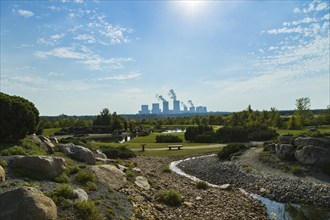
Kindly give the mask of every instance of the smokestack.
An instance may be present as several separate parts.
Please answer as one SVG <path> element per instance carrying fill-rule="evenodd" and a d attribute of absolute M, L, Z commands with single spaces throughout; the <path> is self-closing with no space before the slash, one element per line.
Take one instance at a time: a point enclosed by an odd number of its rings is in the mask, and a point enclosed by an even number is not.
<path fill-rule="evenodd" d="M 187 107 L 184 103 L 185 102 L 181 102 L 181 104 L 184 108 L 188 108 Z"/>
<path fill-rule="evenodd" d="M 190 107 L 194 107 L 194 105 L 192 101 L 193 100 L 188 100 L 188 102 L 190 106 Z"/>
<path fill-rule="evenodd" d="M 156 94 L 156 97 L 159 101 L 166 102 L 166 99 L 163 98 L 163 96 Z"/>
<path fill-rule="evenodd" d="M 176 101 L 177 100 L 176 95 L 173 89 L 170 89 L 168 95 L 169 95 L 172 100 L 173 98 L 173 101 Z"/>

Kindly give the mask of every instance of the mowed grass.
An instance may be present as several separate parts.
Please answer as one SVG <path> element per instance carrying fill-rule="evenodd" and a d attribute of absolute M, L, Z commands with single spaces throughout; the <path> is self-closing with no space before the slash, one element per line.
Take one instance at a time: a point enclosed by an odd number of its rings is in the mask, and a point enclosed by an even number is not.
<path fill-rule="evenodd" d="M 280 129 L 276 129 L 276 132 L 280 134 L 281 135 L 298 135 L 304 133 L 309 131 L 307 130 L 311 127 L 304 127 L 304 128 L 300 130 L 296 130 Z M 327 126 L 322 126 L 317 128 L 318 132 L 319 130 L 321 134 L 325 134 L 330 133 L 330 125 L 325 125 Z"/>
<path fill-rule="evenodd" d="M 206 148 L 190 149 L 184 149 L 184 146 L 183 149 L 179 150 L 173 149 L 175 150 L 148 150 L 143 152 L 139 151 L 136 151 L 135 153 L 140 156 L 182 156 L 186 155 L 203 154 L 207 154 L 216 153 L 223 147 L 214 148 L 210 148 L 204 147 Z"/>
<path fill-rule="evenodd" d="M 146 148 L 165 148 L 169 145 L 178 144 L 180 144 L 184 146 L 192 146 L 211 145 L 208 143 L 193 143 L 187 142 L 184 138 L 184 132 L 180 132 L 176 133 L 171 133 L 171 135 L 174 135 L 179 137 L 184 141 L 180 143 L 156 143 L 156 136 L 159 135 L 165 135 L 167 134 L 155 133 L 151 133 L 150 135 L 146 136 L 136 137 L 132 139 L 128 142 L 122 143 L 118 143 L 108 142 L 110 143 L 102 142 L 93 142 L 89 143 L 94 147 L 107 146 L 126 146 L 129 148 L 141 148 L 141 145 L 144 144 Z"/>
<path fill-rule="evenodd" d="M 43 129 L 42 135 L 43 133 L 43 135 L 48 137 L 54 135 L 55 133 L 56 132 L 62 129 L 60 128 L 50 128 L 46 129 Z"/>

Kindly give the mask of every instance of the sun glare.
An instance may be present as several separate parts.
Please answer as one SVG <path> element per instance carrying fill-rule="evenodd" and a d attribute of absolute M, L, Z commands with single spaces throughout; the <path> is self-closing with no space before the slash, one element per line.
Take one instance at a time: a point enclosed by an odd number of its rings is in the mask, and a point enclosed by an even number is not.
<path fill-rule="evenodd" d="M 206 1 L 196 0 L 183 0 L 181 1 L 176 1 L 177 5 L 181 12 L 182 12 L 186 15 L 190 16 L 194 16 L 204 10 L 204 9 L 206 5 Z"/>

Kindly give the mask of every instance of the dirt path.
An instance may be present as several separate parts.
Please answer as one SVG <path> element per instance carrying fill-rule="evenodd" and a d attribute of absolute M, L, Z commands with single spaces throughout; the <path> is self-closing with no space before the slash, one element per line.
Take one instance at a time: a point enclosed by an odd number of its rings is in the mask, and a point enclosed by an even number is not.
<path fill-rule="evenodd" d="M 268 174 L 268 175 L 279 176 L 287 178 L 296 179 L 301 179 L 299 180 L 306 181 L 316 183 L 325 183 L 330 184 L 330 179 L 329 177 L 324 175 L 316 174 L 312 176 L 311 175 L 299 176 L 293 175 L 292 173 L 288 173 L 283 171 L 282 170 L 273 168 L 259 161 L 258 157 L 259 153 L 263 151 L 263 148 L 253 147 L 244 152 L 241 156 L 238 157 L 238 160 L 243 164 L 247 164 L 249 165 L 258 172 Z"/>

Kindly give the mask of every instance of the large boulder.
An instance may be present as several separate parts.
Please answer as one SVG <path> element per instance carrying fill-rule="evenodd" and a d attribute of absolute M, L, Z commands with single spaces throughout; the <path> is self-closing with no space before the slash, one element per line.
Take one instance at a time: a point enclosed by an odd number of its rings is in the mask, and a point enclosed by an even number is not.
<path fill-rule="evenodd" d="M 7 220 L 22 220 L 20 219 L 29 220 L 57 220 L 57 208 L 55 204 L 51 199 L 47 197 L 40 191 L 32 187 L 24 187 L 22 188 L 17 188 L 11 191 L 0 194 L 0 219 Z"/>
<path fill-rule="evenodd" d="M 290 144 L 276 144 L 275 147 L 276 155 L 280 158 L 284 160 L 294 160 L 295 158 L 295 153 L 296 147 Z"/>
<path fill-rule="evenodd" d="M 0 183 L 5 181 L 5 171 L 0 164 Z"/>
<path fill-rule="evenodd" d="M 43 177 L 47 179 L 51 179 L 59 175 L 64 171 L 65 167 L 65 161 L 64 159 L 60 157 L 44 156 L 14 156 L 10 162 L 10 166 L 14 168 L 22 168 L 30 170 L 39 174 Z"/>
<path fill-rule="evenodd" d="M 89 164 L 93 165 L 97 162 L 96 161 L 95 157 L 92 151 L 85 147 L 77 145 L 72 144 L 74 143 L 69 143 L 67 144 L 62 144 L 58 146 L 61 152 L 65 153 L 65 154 L 74 159 L 79 161 L 88 163 Z"/>
<path fill-rule="evenodd" d="M 309 145 L 321 147 L 330 149 L 330 138 L 322 138 L 304 137 L 299 137 L 294 140 L 295 147 L 296 146 L 309 146 Z"/>
<path fill-rule="evenodd" d="M 116 190 L 118 190 L 122 188 L 127 182 L 126 175 L 123 171 L 119 170 L 116 166 L 112 165 L 96 165 L 98 166 L 94 166 L 90 167 L 90 168 L 97 178 L 99 182 L 111 189 Z"/>
<path fill-rule="evenodd" d="M 292 135 L 281 135 L 279 136 L 278 137 L 278 141 L 282 144 L 289 144 L 293 137 Z"/>
<path fill-rule="evenodd" d="M 310 145 L 309 146 L 305 146 L 301 149 L 296 151 L 295 154 L 296 159 L 302 164 L 317 165 L 321 166 L 329 163 L 330 159 L 330 150 L 322 147 Z"/>

